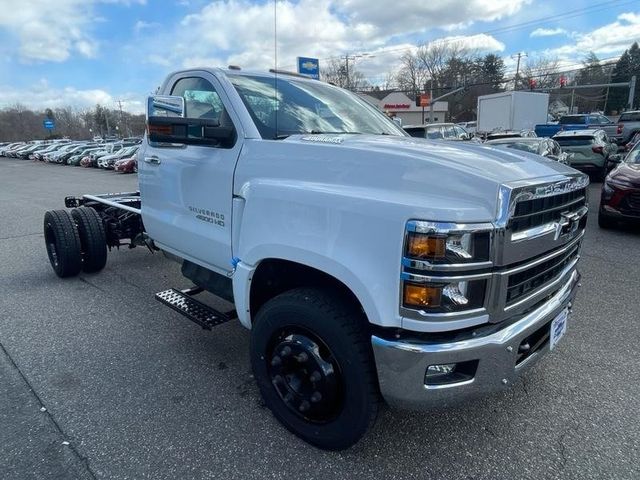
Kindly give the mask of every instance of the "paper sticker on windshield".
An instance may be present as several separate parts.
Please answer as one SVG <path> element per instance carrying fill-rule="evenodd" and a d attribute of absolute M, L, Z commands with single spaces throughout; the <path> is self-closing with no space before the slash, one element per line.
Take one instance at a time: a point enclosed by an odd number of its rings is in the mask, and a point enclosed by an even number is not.
<path fill-rule="evenodd" d="M 322 143 L 341 144 L 345 140 L 341 137 L 332 136 L 324 135 L 313 135 L 311 136 L 305 136 L 301 137 L 301 140 L 305 141 Z"/>

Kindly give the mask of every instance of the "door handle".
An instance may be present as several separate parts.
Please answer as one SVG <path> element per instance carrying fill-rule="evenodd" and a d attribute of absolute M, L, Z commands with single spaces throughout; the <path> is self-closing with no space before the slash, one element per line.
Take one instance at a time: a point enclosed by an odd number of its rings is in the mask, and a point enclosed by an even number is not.
<path fill-rule="evenodd" d="M 146 163 L 159 165 L 161 162 L 160 158 L 158 156 L 152 155 L 150 156 L 145 156 L 144 158 L 144 162 Z"/>

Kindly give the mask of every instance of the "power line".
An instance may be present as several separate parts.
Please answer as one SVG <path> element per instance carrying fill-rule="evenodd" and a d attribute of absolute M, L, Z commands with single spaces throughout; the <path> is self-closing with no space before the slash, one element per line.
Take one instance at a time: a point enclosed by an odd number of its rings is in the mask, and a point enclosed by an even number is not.
<path fill-rule="evenodd" d="M 620 7 L 631 4 L 637 3 L 637 0 L 630 0 L 619 3 L 623 0 L 612 0 L 581 8 L 568 11 L 551 16 L 542 17 L 529 21 L 503 27 L 488 30 L 473 34 L 470 36 L 489 35 L 498 35 L 532 27 L 546 22 L 550 20 L 564 20 L 589 14 L 608 9 L 612 6 Z M 420 47 L 418 45 L 411 47 L 404 47 L 395 49 L 381 50 L 375 52 L 375 56 L 378 57 L 400 52 L 409 52 Z M 461 38 L 448 38 L 436 39 L 425 43 L 426 45 L 435 43 L 439 45 L 443 45 L 460 42 Z M 344 57 L 339 55 L 322 58 L 322 61 L 338 60 Z M 284 69 L 296 67 L 294 65 L 287 65 Z"/>

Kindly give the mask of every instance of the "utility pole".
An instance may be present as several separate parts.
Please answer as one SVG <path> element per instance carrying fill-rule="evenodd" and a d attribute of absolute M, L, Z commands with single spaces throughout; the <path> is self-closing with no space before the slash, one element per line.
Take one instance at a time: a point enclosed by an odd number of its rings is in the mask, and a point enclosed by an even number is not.
<path fill-rule="evenodd" d="M 351 89 L 351 85 L 349 71 L 349 61 L 351 60 L 355 62 L 357 58 L 374 58 L 375 56 L 368 53 L 361 53 L 357 54 L 353 54 L 351 55 L 347 54 L 339 58 L 345 60 L 346 87 L 347 91 Z"/>
<path fill-rule="evenodd" d="M 121 132 L 122 132 L 122 128 L 124 125 L 124 130 L 126 131 L 128 136 L 131 136 L 128 126 L 124 120 L 122 104 L 122 100 L 118 99 L 117 102 L 119 107 L 120 117 Z"/>
<path fill-rule="evenodd" d="M 517 90 L 518 86 L 519 76 L 520 65 L 521 57 L 526 57 L 528 56 L 526 52 L 518 52 L 517 55 L 511 55 L 511 59 L 517 58 L 517 64 L 515 77 L 514 90 Z"/>
<path fill-rule="evenodd" d="M 572 114 L 574 113 L 573 109 L 574 109 L 575 89 L 572 89 L 571 96 L 571 102 L 570 109 L 569 113 Z"/>
<path fill-rule="evenodd" d="M 636 84 L 636 75 L 633 75 L 629 83 L 629 89 L 628 106 L 627 104 L 628 109 L 633 109 L 635 92 Z"/>

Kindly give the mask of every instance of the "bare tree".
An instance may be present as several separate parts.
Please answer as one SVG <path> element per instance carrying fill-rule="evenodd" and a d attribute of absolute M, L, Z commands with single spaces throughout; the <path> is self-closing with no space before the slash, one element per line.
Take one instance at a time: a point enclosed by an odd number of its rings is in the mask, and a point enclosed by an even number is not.
<path fill-rule="evenodd" d="M 395 82 L 401 90 L 412 92 L 418 92 L 425 88 L 425 84 L 428 77 L 428 73 L 424 65 L 414 53 L 410 52 L 406 52 L 400 59 L 401 66 L 395 77 Z"/>
<path fill-rule="evenodd" d="M 535 81 L 536 88 L 554 88 L 559 86 L 561 73 L 560 73 L 559 62 L 557 58 L 541 57 L 528 60 L 524 68 L 519 76 L 519 82 L 515 89 L 529 89 L 531 84 L 531 80 Z"/>
<path fill-rule="evenodd" d="M 369 88 L 370 84 L 361 72 L 357 70 L 352 62 L 347 66 L 346 60 L 343 58 L 338 59 L 332 59 L 322 69 L 321 74 L 322 80 L 333 84 L 343 88 L 348 88 L 355 91 L 365 90 Z"/>
<path fill-rule="evenodd" d="M 438 40 L 421 45 L 416 52 L 416 57 L 422 69 L 425 70 L 435 89 L 444 86 L 445 81 L 444 72 L 451 69 L 450 67 L 456 63 L 461 63 L 473 57 L 475 53 L 466 47 L 462 42 Z"/>

